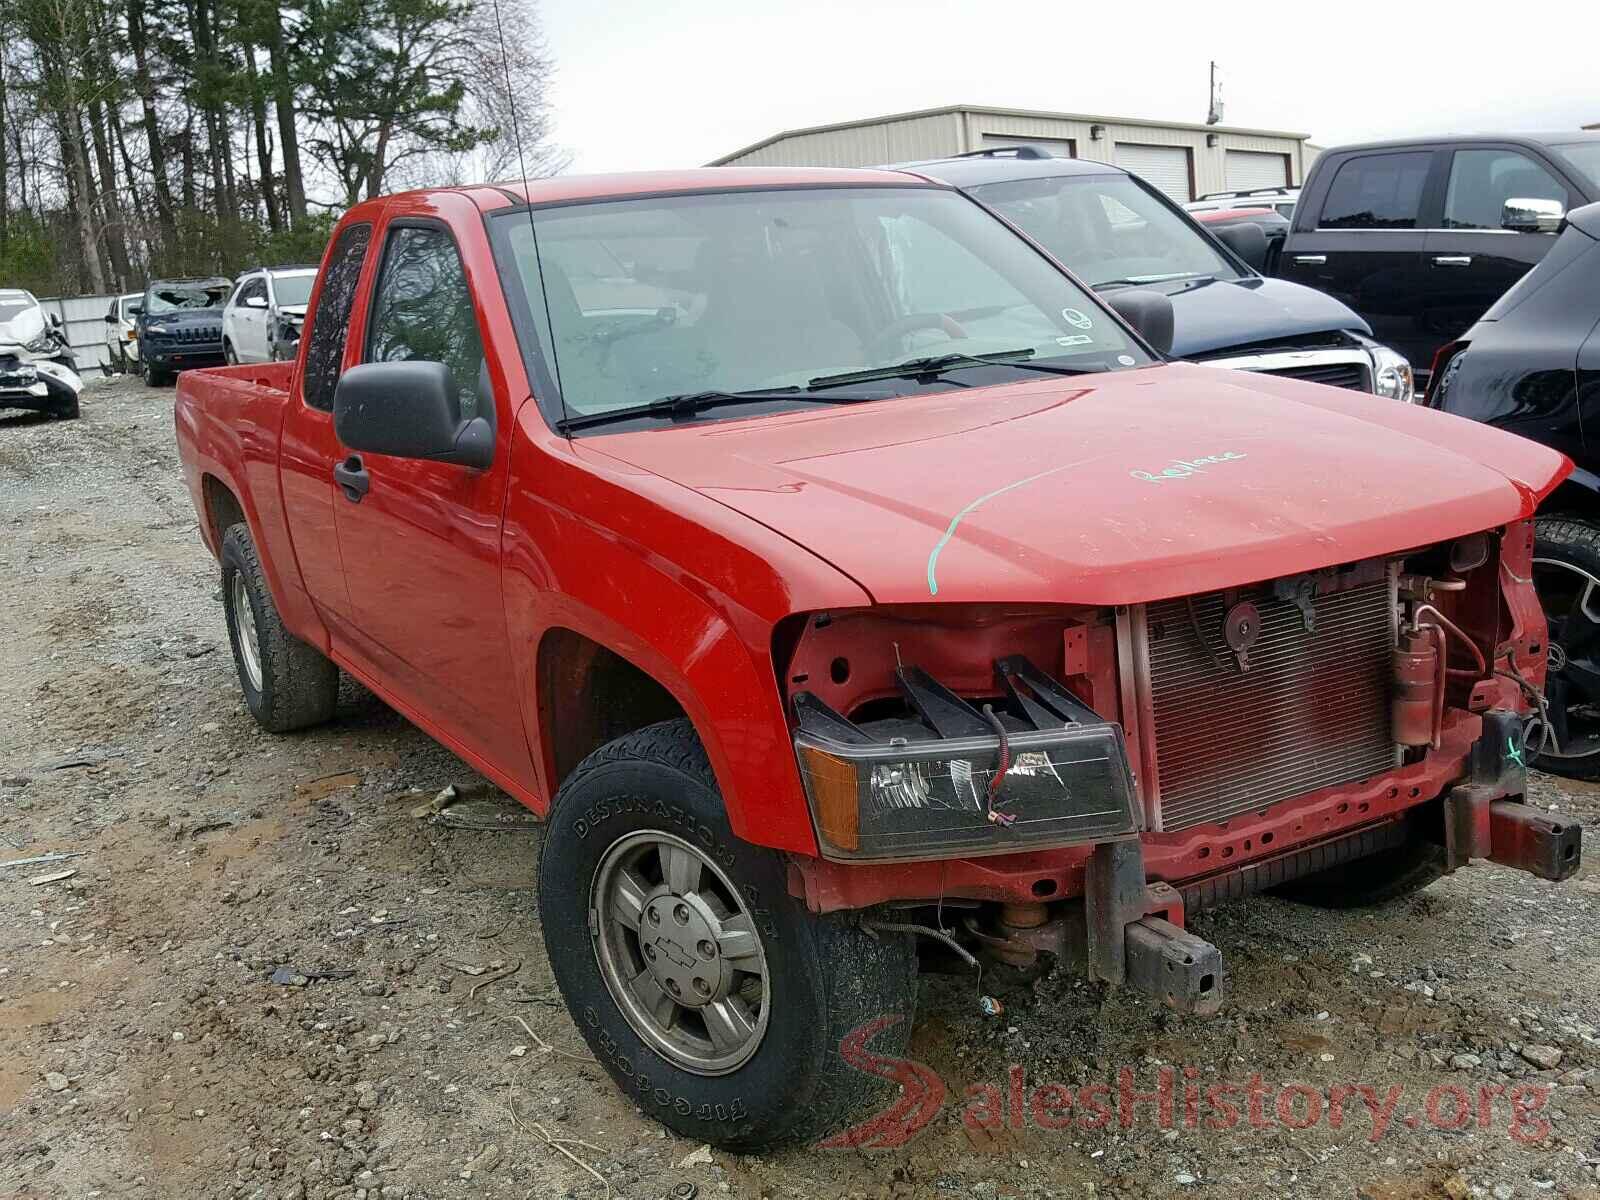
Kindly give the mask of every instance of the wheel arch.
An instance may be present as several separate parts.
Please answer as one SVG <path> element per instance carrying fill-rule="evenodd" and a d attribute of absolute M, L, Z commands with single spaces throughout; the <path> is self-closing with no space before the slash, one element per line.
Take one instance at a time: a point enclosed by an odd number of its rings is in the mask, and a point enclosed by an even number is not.
<path fill-rule="evenodd" d="M 1550 494 L 1539 507 L 1538 517 L 1567 516 L 1592 522 L 1600 522 L 1600 475 L 1580 467 L 1576 467 Z"/>
<path fill-rule="evenodd" d="M 233 523 L 249 523 L 244 507 L 232 488 L 214 473 L 204 472 L 201 478 L 204 523 L 203 534 L 214 554 L 220 555 L 222 536 Z"/>
<path fill-rule="evenodd" d="M 730 625 L 705 613 L 686 626 L 679 611 L 674 627 L 694 634 L 688 646 L 674 645 L 671 639 L 645 640 L 651 630 L 625 626 L 595 611 L 582 620 L 569 610 L 565 619 L 541 629 L 531 647 L 531 669 L 524 676 L 532 702 L 527 709 L 528 728 L 544 797 L 553 798 L 570 773 L 593 750 L 639 728 L 673 718 L 687 719 L 705 749 L 734 833 L 748 842 L 815 855 L 816 842 L 776 689 L 763 678 Z"/>
<path fill-rule="evenodd" d="M 661 721 L 679 718 L 688 719 L 704 745 L 706 738 L 672 690 L 634 662 L 585 634 L 561 625 L 546 630 L 537 647 L 537 717 L 545 768 L 553 794 L 589 754 L 615 739 Z"/>

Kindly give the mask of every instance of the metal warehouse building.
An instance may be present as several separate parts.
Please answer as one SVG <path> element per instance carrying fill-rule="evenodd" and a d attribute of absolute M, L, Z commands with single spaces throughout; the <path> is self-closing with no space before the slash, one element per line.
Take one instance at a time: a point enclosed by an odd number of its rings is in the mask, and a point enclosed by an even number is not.
<path fill-rule="evenodd" d="M 1306 152 L 1306 134 L 1072 114 L 967 106 L 952 106 L 782 132 L 716 160 L 711 165 L 776 166 L 869 166 L 950 156 L 988 147 L 1026 143 L 1058 155 L 1107 161 L 1133 171 L 1181 202 L 1215 191 L 1298 185 L 1316 151 Z"/>

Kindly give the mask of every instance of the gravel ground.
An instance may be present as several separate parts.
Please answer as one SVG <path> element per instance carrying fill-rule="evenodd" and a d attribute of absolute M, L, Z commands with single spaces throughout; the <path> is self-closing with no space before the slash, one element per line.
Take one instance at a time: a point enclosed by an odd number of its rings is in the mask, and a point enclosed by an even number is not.
<path fill-rule="evenodd" d="M 197 537 L 172 446 L 170 394 L 124 380 L 90 387 L 79 423 L 0 416 L 0 862 L 60 850 L 83 855 L 55 865 L 0 870 L 0 1195 L 302 1198 L 496 1196 L 984 1197 L 1129 1196 L 1599 1197 L 1600 873 L 1592 866 L 1560 888 L 1489 865 L 1463 871 L 1406 902 L 1373 912 L 1323 913 L 1261 898 L 1193 922 L 1225 954 L 1230 1000 L 1216 1020 L 1188 1020 L 1058 974 L 1030 984 L 984 982 L 1006 1007 L 987 1017 L 972 978 L 926 977 L 913 1053 L 947 1084 L 945 1108 L 910 1145 L 872 1152 L 800 1149 L 756 1157 L 706 1153 L 647 1122 L 585 1055 L 543 957 L 534 902 L 537 829 L 453 830 L 413 814 L 444 785 L 480 783 L 470 770 L 360 689 L 348 687 L 336 724 L 283 739 L 258 733 L 239 700 L 212 563 Z M 1534 800 L 1600 826 L 1600 789 L 1537 778 Z M 1119 1071 L 1137 1092 L 1156 1091 L 1163 1067 L 1175 1069 L 1173 1120 L 1148 1101 L 1118 1120 Z M 1189 1120 L 1183 1091 L 1233 1087 L 1238 1124 L 1205 1099 Z M 1056 1131 L 1050 1119 L 1051 1082 L 1070 1088 L 1079 1122 Z M 1367 1085 L 1372 1104 L 1346 1089 L 1339 1126 L 1331 1116 L 1338 1085 Z M 1257 1075 L 1268 1090 L 1252 1123 L 1248 1089 Z M 1097 1084 L 1112 1118 L 1093 1120 Z M 1015 1113 L 1012 1093 L 1046 1101 Z"/>

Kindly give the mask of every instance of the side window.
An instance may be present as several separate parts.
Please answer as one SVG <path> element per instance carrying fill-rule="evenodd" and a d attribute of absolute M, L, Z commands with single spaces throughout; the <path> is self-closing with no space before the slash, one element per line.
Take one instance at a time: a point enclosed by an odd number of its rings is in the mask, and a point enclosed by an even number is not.
<path fill-rule="evenodd" d="M 1345 162 L 1338 169 L 1324 204 L 1319 227 L 1325 229 L 1348 229 L 1371 228 L 1410 229 L 1418 227 L 1422 196 L 1433 157 L 1429 151 L 1358 156 Z"/>
<path fill-rule="evenodd" d="M 401 226 L 390 233 L 370 315 L 367 362 L 419 360 L 448 364 L 459 392 L 463 420 L 482 415 L 492 421 L 494 416 L 486 404 L 481 412 L 477 386 L 484 356 L 476 321 L 473 299 L 457 247 L 448 232 L 438 228 Z"/>
<path fill-rule="evenodd" d="M 340 375 L 349 322 L 357 287 L 371 237 L 371 225 L 357 223 L 342 232 L 328 261 L 311 327 L 304 364 L 303 392 L 307 405 L 326 411 L 332 411 L 334 392 Z"/>
<path fill-rule="evenodd" d="M 1508 200 L 1528 198 L 1554 200 L 1567 206 L 1567 190 L 1543 166 L 1518 151 L 1498 149 L 1456 150 L 1453 158 L 1447 190 L 1443 224 L 1446 228 L 1459 229 L 1497 230 L 1501 228 L 1503 206 Z"/>
<path fill-rule="evenodd" d="M 255 297 L 265 299 L 265 284 L 262 278 L 258 276 L 246 281 L 239 290 L 235 300 L 235 304 L 241 304 Z"/>

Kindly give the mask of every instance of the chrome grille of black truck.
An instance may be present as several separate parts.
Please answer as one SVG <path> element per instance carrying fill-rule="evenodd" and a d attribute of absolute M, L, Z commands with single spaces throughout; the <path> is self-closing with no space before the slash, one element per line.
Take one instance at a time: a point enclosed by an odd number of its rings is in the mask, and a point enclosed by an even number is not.
<path fill-rule="evenodd" d="M 1264 373 L 1358 391 L 1370 391 L 1369 372 L 1363 365 L 1356 363 L 1336 363 L 1313 364 L 1265 370 Z"/>
<path fill-rule="evenodd" d="M 1146 607 L 1145 625 L 1161 828 L 1169 832 L 1223 820 L 1326 787 L 1369 778 L 1397 765 L 1400 756 L 1390 732 L 1389 675 L 1396 636 L 1393 576 L 1384 575 L 1313 599 L 1314 631 L 1308 631 L 1300 606 L 1275 594 L 1273 586 L 1152 603 Z M 1254 604 L 1259 631 L 1247 652 L 1248 669 L 1242 670 L 1222 631 L 1229 608 L 1243 600 Z"/>

